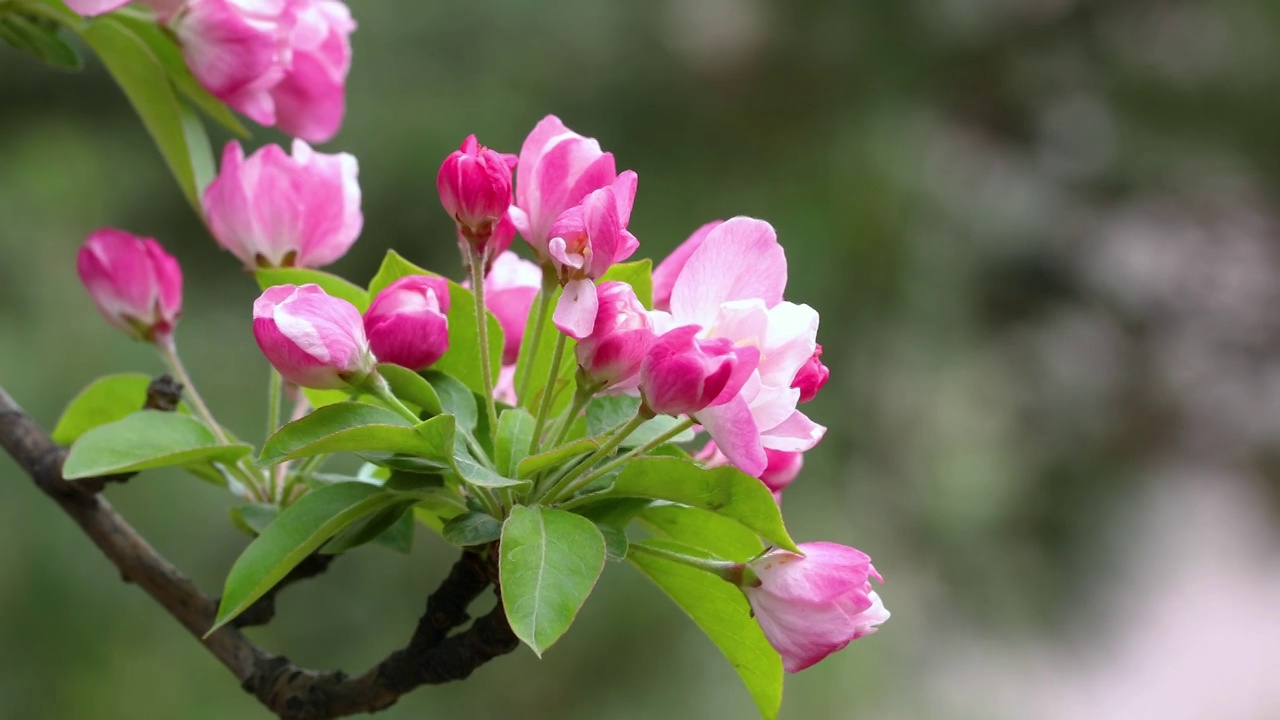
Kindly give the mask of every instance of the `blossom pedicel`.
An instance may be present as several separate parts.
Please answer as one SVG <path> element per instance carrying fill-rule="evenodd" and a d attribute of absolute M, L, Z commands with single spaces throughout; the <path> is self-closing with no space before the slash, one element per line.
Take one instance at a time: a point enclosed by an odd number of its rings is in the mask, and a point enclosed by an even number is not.
<path fill-rule="evenodd" d="M 448 281 L 436 276 L 419 275 L 401 278 L 388 286 L 377 295 L 364 315 L 364 326 L 372 350 L 378 361 L 394 363 L 416 371 L 425 369 L 433 364 L 447 351 L 449 344 L 447 313 L 450 301 Z"/>
<path fill-rule="evenodd" d="M 104 227 L 90 235 L 77 255 L 77 269 L 82 282 L 98 309 L 109 322 L 135 339 L 159 343 L 168 343 L 181 313 L 183 279 L 180 265 L 154 239 L 138 237 L 124 231 Z"/>
<path fill-rule="evenodd" d="M 253 311 L 253 330 L 255 338 L 264 355 L 285 379 L 299 386 L 320 389 L 335 389 L 358 385 L 372 372 L 375 362 L 359 311 L 348 302 L 328 295 L 318 285 L 308 284 L 303 286 L 281 285 L 269 288 L 255 301 Z"/>
<path fill-rule="evenodd" d="M 357 160 L 347 153 L 332 155 L 316 152 L 307 143 L 295 139 L 290 157 L 277 145 L 267 145 L 246 159 L 238 141 L 226 145 L 219 174 L 204 192 L 203 207 L 211 231 L 218 243 L 238 257 L 249 271 L 266 267 L 321 267 L 343 256 L 358 237 L 363 224 Z"/>

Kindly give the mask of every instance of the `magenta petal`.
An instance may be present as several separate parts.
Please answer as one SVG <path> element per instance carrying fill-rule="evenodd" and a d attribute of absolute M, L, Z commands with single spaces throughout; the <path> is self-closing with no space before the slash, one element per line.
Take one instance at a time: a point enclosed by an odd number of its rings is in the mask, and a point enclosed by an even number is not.
<path fill-rule="evenodd" d="M 571 337 L 580 340 L 590 335 L 594 325 L 598 305 L 594 284 L 588 278 L 569 282 L 564 288 L 553 314 L 553 321 L 557 328 Z"/>

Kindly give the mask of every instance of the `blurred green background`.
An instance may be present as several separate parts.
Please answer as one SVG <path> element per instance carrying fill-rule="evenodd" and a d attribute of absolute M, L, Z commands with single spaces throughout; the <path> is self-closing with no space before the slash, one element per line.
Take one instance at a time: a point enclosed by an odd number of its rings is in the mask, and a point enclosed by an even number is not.
<path fill-rule="evenodd" d="M 646 255 L 660 258 L 703 221 L 743 213 L 772 221 L 789 253 L 789 299 L 818 307 L 832 380 L 809 414 L 831 428 L 784 499 L 788 523 L 798 540 L 830 539 L 869 551 L 887 580 L 881 593 L 895 617 L 879 632 L 787 682 L 782 718 L 1280 718 L 1280 539 L 1280 4 L 1263 0 L 994 0 L 795 2 L 760 0 L 351 2 L 358 28 L 345 129 L 326 149 L 359 157 L 366 227 L 354 250 L 331 269 L 363 283 L 387 248 L 457 278 L 456 246 L 432 185 L 439 161 L 471 131 L 496 149 L 515 152 L 532 124 L 551 111 L 602 144 L 642 177 L 631 228 Z M 188 295 L 178 341 L 213 410 L 241 436 L 260 438 L 267 372 L 249 333 L 254 283 L 205 235 L 120 92 L 93 59 L 81 74 L 64 75 L 0 46 L 0 382 L 47 428 L 80 387 L 104 372 L 161 370 L 154 356 L 102 323 L 74 276 L 74 253 L 88 231 L 109 224 L 161 239 L 185 265 Z M 128 586 L 6 456 L 0 459 L 0 712 L 5 718 L 267 718 L 224 669 L 136 588 Z M 382 718 L 752 718 L 751 700 L 712 644 L 634 570 L 612 563 L 572 631 L 540 662 L 524 647 L 457 684 L 415 691 Z M 424 531 L 411 557 L 366 547 L 281 598 L 281 615 L 254 637 L 304 665 L 360 671 L 402 643 L 456 553 Z M 228 524 L 229 496 L 183 476 L 154 472 L 108 494 L 160 550 L 213 593 L 246 540 Z M 281 139 L 257 130 L 252 144 Z"/>

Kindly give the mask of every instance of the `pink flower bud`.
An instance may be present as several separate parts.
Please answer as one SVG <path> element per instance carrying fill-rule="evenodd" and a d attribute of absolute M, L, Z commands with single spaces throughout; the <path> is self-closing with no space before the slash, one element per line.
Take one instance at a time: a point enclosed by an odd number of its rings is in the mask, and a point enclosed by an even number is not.
<path fill-rule="evenodd" d="M 736 395 L 758 364 L 759 354 L 755 348 L 734 346 L 728 339 L 705 340 L 695 337 L 699 329 L 695 325 L 673 329 L 658 338 L 642 361 L 640 387 L 645 404 L 655 413 L 671 415 L 692 414 L 708 407 L 729 401 Z"/>
<path fill-rule="evenodd" d="M 446 211 L 455 221 L 464 237 L 479 250 L 485 250 L 496 226 L 506 215 L 512 199 L 511 172 L 516 163 L 516 155 L 502 154 L 480 145 L 474 135 L 469 135 L 458 150 L 447 156 L 440 168 L 437 178 L 437 187 L 441 202 Z"/>
<path fill-rule="evenodd" d="M 882 581 L 867 555 L 856 549 L 832 543 L 818 542 L 800 544 L 801 555 L 777 549 L 747 564 L 749 571 L 742 588 L 768 641 L 781 654 L 786 671 L 794 673 L 809 667 L 861 637 L 872 633 L 891 616 L 872 587 L 870 580 Z M 752 573 L 756 583 L 749 582 Z"/>
<path fill-rule="evenodd" d="M 109 322 L 135 339 L 159 343 L 168 341 L 181 314 L 183 277 L 179 263 L 153 239 L 138 237 L 117 229 L 103 228 L 91 234 L 77 255 L 78 274 L 96 306 Z"/>
<path fill-rule="evenodd" d="M 326 142 L 338 131 L 345 109 L 345 83 L 350 65 L 351 52 L 348 35 L 356 29 L 346 6 L 338 0 L 188 0 L 171 23 L 182 44 L 186 62 L 197 80 L 214 95 L 262 125 L 279 125 L 283 131 L 313 142 Z"/>
<path fill-rule="evenodd" d="M 817 393 L 828 381 L 830 374 L 829 369 L 821 362 L 820 358 L 823 352 L 821 344 L 815 346 L 813 354 L 798 370 L 790 387 L 800 390 L 799 402 L 808 402 L 814 399 Z"/>
<path fill-rule="evenodd" d="M 653 290 L 653 305 L 656 310 L 666 311 L 670 309 L 670 299 L 677 278 L 692 255 L 700 247 L 710 232 L 723 223 L 721 219 L 704 224 L 683 242 L 654 269 L 652 274 Z"/>
<path fill-rule="evenodd" d="M 588 193 L 611 184 L 617 175 L 612 153 L 603 152 L 595 139 L 585 137 L 570 130 L 555 115 L 547 115 L 531 132 L 522 145 L 516 172 L 515 204 L 511 208 L 510 213 L 516 227 L 541 260 L 547 258 L 547 246 L 551 224 L 566 210 L 579 204 Z"/>
<path fill-rule="evenodd" d="M 238 142 L 230 142 L 224 149 L 221 171 L 204 192 L 203 207 L 211 232 L 222 246 L 237 256 L 249 270 L 265 267 L 319 267 L 333 262 L 344 255 L 359 235 L 363 222 L 357 160 L 347 153 L 332 155 L 315 152 L 307 143 L 295 139 L 290 157 L 277 145 L 264 146 L 246 160 Z"/>
<path fill-rule="evenodd" d="M 379 362 L 394 363 L 416 371 L 424 369 L 435 363 L 449 347 L 447 314 L 450 300 L 448 283 L 445 279 L 433 276 L 419 275 L 401 278 L 383 289 L 373 301 L 364 316 L 364 325 L 371 349 Z"/>
<path fill-rule="evenodd" d="M 633 389 L 638 383 L 641 363 L 656 339 L 649 316 L 630 285 L 624 282 L 606 282 L 596 288 L 598 308 L 592 333 L 577 344 L 576 352 L 580 367 L 602 389 Z"/>
<path fill-rule="evenodd" d="M 303 286 L 283 285 L 268 288 L 254 303 L 254 335 L 264 355 L 285 379 L 299 386 L 320 389 L 336 389 L 358 384 L 372 371 L 376 360 L 371 352 L 359 311 L 347 301 L 328 296 L 318 285 L 308 284 Z"/>
<path fill-rule="evenodd" d="M 497 255 L 485 280 L 485 304 L 502 326 L 504 336 L 503 365 L 512 365 L 517 361 L 530 310 L 541 285 L 542 271 L 537 265 L 521 258 L 513 252 L 508 251 Z"/>

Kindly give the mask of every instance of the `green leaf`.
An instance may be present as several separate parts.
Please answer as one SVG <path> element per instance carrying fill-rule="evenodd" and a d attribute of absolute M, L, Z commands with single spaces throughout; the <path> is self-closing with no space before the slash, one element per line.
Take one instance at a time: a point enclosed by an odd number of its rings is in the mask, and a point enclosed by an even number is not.
<path fill-rule="evenodd" d="M 450 308 L 448 313 L 449 327 L 449 348 L 432 369 L 454 376 L 473 392 L 482 395 L 484 391 L 477 330 L 475 300 L 472 292 L 449 280 Z M 392 283 L 404 277 L 419 275 L 440 276 L 406 260 L 393 250 L 389 250 L 369 286 L 369 297 L 374 297 Z M 492 313 L 486 313 L 492 377 L 496 380 L 500 367 L 503 344 L 503 333 L 500 325 Z"/>
<path fill-rule="evenodd" d="M 231 463 L 252 452 L 252 446 L 245 444 L 222 445 L 202 422 L 185 415 L 151 410 L 143 410 L 85 432 L 73 445 L 63 467 L 64 477 L 68 480 L 139 471 L 155 468 L 213 462 Z"/>
<path fill-rule="evenodd" d="M 647 258 L 639 261 L 616 264 L 610 267 L 600 279 L 599 283 L 614 281 L 621 281 L 626 282 L 632 286 L 641 304 L 647 309 L 652 309 L 652 261 Z"/>
<path fill-rule="evenodd" d="M 153 378 L 142 373 L 123 373 L 104 376 L 97 379 L 83 389 L 67 406 L 52 432 L 51 438 L 59 444 L 68 445 L 93 428 L 121 419 L 142 409 L 147 398 L 147 390 Z M 184 403 L 179 406 L 180 412 L 190 412 Z"/>
<path fill-rule="evenodd" d="M 405 511 L 401 512 L 398 519 L 389 527 L 374 539 L 375 543 L 392 550 L 406 555 L 412 552 L 416 524 L 413 510 L 414 506 L 408 506 Z"/>
<path fill-rule="evenodd" d="M 236 617 L 281 580 L 288 572 L 331 537 L 358 520 L 402 501 L 402 497 L 365 483 L 353 482 L 325 486 L 310 492 L 282 511 L 277 519 L 252 542 L 235 562 L 228 575 L 215 621 L 209 634 Z"/>
<path fill-rule="evenodd" d="M 382 363 L 377 366 L 379 374 L 387 381 L 396 397 L 405 402 L 413 404 L 430 416 L 438 415 L 444 411 L 440 397 L 430 383 L 418 373 L 398 365 Z"/>
<path fill-rule="evenodd" d="M 562 335 L 548 315 L 537 345 L 537 357 L 530 359 L 534 344 L 532 340 L 538 306 L 541 299 L 541 292 L 533 303 L 527 321 L 527 332 L 521 343 L 515 374 L 518 388 L 520 379 L 528 373 L 528 386 L 524 397 L 518 398 L 522 407 L 532 410 L 538 407 L 550 373 L 555 344 Z M 576 340 L 566 336 L 565 351 L 551 391 L 556 393 L 552 408 L 552 417 L 564 410 L 572 401 L 577 363 L 575 352 Z M 553 310 L 561 292 L 557 287 L 552 293 L 551 306 Z"/>
<path fill-rule="evenodd" d="M 596 527 L 604 539 L 607 559 L 611 561 L 621 561 L 627 557 L 629 546 L 629 541 L 625 531 L 620 527 L 610 524 L 596 523 Z"/>
<path fill-rule="evenodd" d="M 611 497 L 642 497 L 673 502 L 708 510 L 733 520 L 754 531 L 782 548 L 798 552 L 784 525 L 780 511 L 770 492 L 758 479 L 751 477 L 732 467 L 705 469 L 696 464 L 679 458 L 659 457 L 641 457 L 629 463 L 607 491 L 600 495 Z"/>
<path fill-rule="evenodd" d="M 203 197 L 204 191 L 216 176 L 217 169 L 207 131 L 199 115 L 185 102 L 179 101 L 183 132 L 190 160 L 195 188 L 198 197 Z"/>
<path fill-rule="evenodd" d="M 455 446 L 454 463 L 457 473 L 463 480 L 473 485 L 492 488 L 509 487 L 526 487 L 530 484 L 528 480 L 524 480 L 506 477 L 485 466 L 474 458 L 462 443 L 458 442 Z"/>
<path fill-rule="evenodd" d="M 58 25 L 46 24 L 20 14 L 10 14 L 0 17 L 0 39 L 21 50 L 27 51 L 46 64 L 61 70 L 79 70 L 84 63 L 77 52 L 60 37 Z"/>
<path fill-rule="evenodd" d="M 596 397 L 592 399 L 586 409 L 587 426 L 589 434 L 598 435 L 634 417 L 639 408 L 640 398 L 625 395 Z M 619 445 L 623 448 L 640 447 L 670 430 L 683 420 L 669 416 L 657 416 L 645 422 L 635 430 Z M 676 443 L 690 442 L 695 436 L 693 430 L 689 429 L 672 438 L 669 442 Z"/>
<path fill-rule="evenodd" d="M 202 212 L 187 134 L 184 128 L 182 104 L 170 84 L 167 71 L 147 44 L 130 29 L 113 17 L 101 17 L 86 25 L 80 34 L 100 58 L 138 113 L 144 125 L 156 144 L 186 197 L 198 214 Z"/>
<path fill-rule="evenodd" d="M 615 497 L 604 499 L 575 509 L 574 511 L 593 521 L 598 525 L 607 524 L 624 527 L 643 510 L 654 502 L 643 498 L 635 498 Z"/>
<path fill-rule="evenodd" d="M 318 408 L 354 399 L 350 392 L 343 390 L 325 390 L 309 388 L 302 388 L 302 392 L 313 408 Z"/>
<path fill-rule="evenodd" d="M 175 39 L 151 19 L 130 14 L 120 13 L 111 17 L 126 26 L 145 43 L 163 66 L 176 90 L 206 115 L 239 137 L 247 138 L 251 135 L 227 106 L 208 92 L 192 75 L 181 53 L 181 49 Z"/>
<path fill-rule="evenodd" d="M 261 503 L 253 503 L 240 506 L 229 508 L 229 514 L 234 525 L 251 537 L 255 537 L 263 532 L 278 515 L 280 509 L 273 505 Z"/>
<path fill-rule="evenodd" d="M 757 623 L 752 617 L 749 605 L 739 589 L 712 574 L 642 552 L 630 552 L 628 559 L 675 602 L 708 636 L 733 666 L 751 694 L 764 720 L 776 720 L 781 703 L 783 680 L 783 670 L 780 657 L 765 638 Z M 660 541 L 642 543 L 685 552 L 684 546 Z"/>
<path fill-rule="evenodd" d="M 592 438 L 581 438 L 536 455 L 530 456 L 520 461 L 517 466 L 516 471 L 517 477 L 526 478 L 542 470 L 563 465 L 572 459 L 581 456 L 599 449 L 600 443 Z"/>
<path fill-rule="evenodd" d="M 504 609 L 515 634 L 539 656 L 565 633 L 593 588 L 603 568 L 605 557 L 604 539 L 591 521 L 569 512 L 549 508 L 515 506 L 504 525 L 501 537 L 499 569 Z"/>
<path fill-rule="evenodd" d="M 401 520 L 409 516 L 410 510 L 416 503 L 416 499 L 408 498 L 386 506 L 356 521 L 334 536 L 320 551 L 324 554 L 339 554 L 379 539 L 398 525 L 401 525 L 401 537 L 394 540 L 393 549 L 407 554 L 411 548 L 406 547 Z M 412 520 L 407 541 L 411 546 L 412 538 Z"/>
<path fill-rule="evenodd" d="M 533 436 L 535 419 L 529 412 L 519 408 L 504 410 L 499 420 L 495 452 L 495 462 L 499 473 L 510 476 L 516 476 L 517 465 L 525 459 Z"/>
<path fill-rule="evenodd" d="M 735 521 L 709 511 L 689 506 L 657 503 L 645 508 L 637 515 L 641 524 L 654 533 L 710 553 L 722 559 L 743 562 L 757 555 L 765 548 L 757 534 Z"/>
<path fill-rule="evenodd" d="M 419 424 L 416 429 L 426 442 L 426 449 L 420 454 L 431 461 L 445 464 L 461 479 L 470 484 L 483 487 L 507 487 L 528 486 L 528 481 L 504 477 L 476 460 L 470 453 L 460 433 L 455 427 L 455 416 L 445 414 Z"/>
<path fill-rule="evenodd" d="M 453 518 L 443 525 L 442 537 L 449 542 L 462 547 L 481 545 L 498 540 L 501 536 L 503 528 L 503 523 L 487 513 L 475 512 L 470 512 Z"/>
<path fill-rule="evenodd" d="M 285 284 L 301 285 L 306 284 L 316 284 L 331 296 L 345 300 L 353 305 L 362 313 L 369 307 L 370 297 L 363 289 L 340 277 L 323 271 L 303 268 L 268 268 L 255 271 L 255 276 L 261 290 L 265 290 L 270 287 Z"/>
<path fill-rule="evenodd" d="M 444 411 L 457 417 L 457 426 L 468 431 L 476 429 L 479 414 L 476 397 L 469 388 L 454 377 L 438 371 L 430 370 L 423 373 L 423 377 L 431 384 L 437 393 Z"/>
<path fill-rule="evenodd" d="M 290 460 L 317 455 L 341 452 L 379 452 L 417 454 L 431 451 L 427 441 L 397 413 L 377 406 L 354 402 L 345 402 L 321 407 L 300 419 L 284 425 L 266 441 L 257 462 L 261 465 L 271 465 Z"/>

